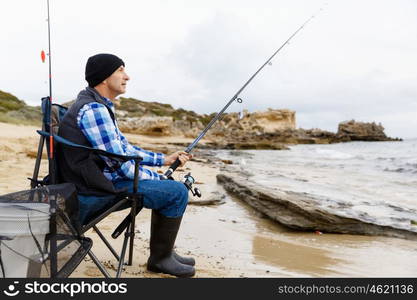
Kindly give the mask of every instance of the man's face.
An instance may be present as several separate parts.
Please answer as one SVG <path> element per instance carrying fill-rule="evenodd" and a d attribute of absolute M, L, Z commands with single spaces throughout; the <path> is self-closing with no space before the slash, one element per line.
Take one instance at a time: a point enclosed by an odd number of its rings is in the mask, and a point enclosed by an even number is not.
<path fill-rule="evenodd" d="M 126 92 L 126 87 L 127 81 L 131 78 L 126 74 L 124 66 L 120 66 L 111 76 L 107 78 L 104 82 L 107 86 L 110 92 L 114 94 L 116 98 L 117 96 Z"/>

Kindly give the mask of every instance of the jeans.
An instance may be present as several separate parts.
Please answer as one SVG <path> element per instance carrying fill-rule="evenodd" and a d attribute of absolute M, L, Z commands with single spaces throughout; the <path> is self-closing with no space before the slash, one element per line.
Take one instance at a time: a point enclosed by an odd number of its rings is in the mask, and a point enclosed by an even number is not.
<path fill-rule="evenodd" d="M 172 180 L 139 180 L 138 187 L 138 193 L 143 196 L 143 204 L 145 208 L 158 210 L 157 211 L 165 216 L 174 218 L 182 216 L 184 214 L 188 201 L 188 190 L 183 183 Z M 131 180 L 117 181 L 114 185 L 116 189 L 128 188 L 128 192 L 133 192 L 133 183 Z"/>
<path fill-rule="evenodd" d="M 171 180 L 139 180 L 138 187 L 138 194 L 142 195 L 144 208 L 154 209 L 166 217 L 176 218 L 181 216 L 184 214 L 188 201 L 188 190 L 183 183 Z M 85 224 L 100 213 L 108 209 L 117 202 L 117 198 L 113 195 L 100 197 L 96 196 L 78 195 L 80 207 L 80 214 L 79 218 L 81 223 Z M 123 189 L 127 188 L 128 192 L 133 193 L 133 181 L 129 180 L 124 180 L 114 183 L 115 189 Z M 124 209 L 128 207 L 122 207 L 119 209 Z"/>

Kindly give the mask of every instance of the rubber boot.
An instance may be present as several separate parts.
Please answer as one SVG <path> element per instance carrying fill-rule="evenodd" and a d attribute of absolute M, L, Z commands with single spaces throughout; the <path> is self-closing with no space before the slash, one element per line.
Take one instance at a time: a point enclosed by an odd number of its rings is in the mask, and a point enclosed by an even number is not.
<path fill-rule="evenodd" d="M 154 210 L 152 211 L 151 226 L 150 251 L 150 256 L 147 263 L 147 269 L 153 272 L 169 274 L 179 277 L 190 277 L 194 276 L 195 270 L 193 266 L 181 263 L 174 258 L 173 249 L 178 231 L 183 217 L 173 218 L 166 217 Z"/>
<path fill-rule="evenodd" d="M 172 253 L 173 257 L 179 262 L 183 264 L 190 265 L 190 266 L 194 266 L 195 264 L 195 259 L 192 257 L 185 257 L 181 256 L 173 250 Z"/>

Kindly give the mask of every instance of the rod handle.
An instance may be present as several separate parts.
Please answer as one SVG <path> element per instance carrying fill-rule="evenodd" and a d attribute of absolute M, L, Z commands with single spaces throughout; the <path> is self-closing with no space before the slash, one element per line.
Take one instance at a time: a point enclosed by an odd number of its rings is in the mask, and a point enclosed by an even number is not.
<path fill-rule="evenodd" d="M 167 171 L 165 172 L 164 176 L 168 177 L 167 178 L 171 177 L 171 176 L 176 169 L 181 165 L 181 161 L 177 158 L 174 163 L 172 163 Z"/>

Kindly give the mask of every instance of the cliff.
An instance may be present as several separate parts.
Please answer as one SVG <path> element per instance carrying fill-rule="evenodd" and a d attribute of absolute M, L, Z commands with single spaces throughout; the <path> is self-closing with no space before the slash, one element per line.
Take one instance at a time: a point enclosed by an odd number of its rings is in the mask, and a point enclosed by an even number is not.
<path fill-rule="evenodd" d="M 384 128 L 380 124 L 350 121 L 340 122 L 337 133 L 316 129 L 296 129 L 296 112 L 286 109 L 269 109 L 262 112 L 225 113 L 221 119 L 215 123 L 205 137 L 205 147 L 212 148 L 235 149 L 286 149 L 285 144 L 324 144 L 355 141 L 387 141 L 400 140 L 387 137 L 384 132 Z M 121 98 L 116 104 L 119 125 L 124 132 L 155 136 L 183 136 L 193 138 L 197 137 L 216 113 L 201 115 L 182 109 L 174 109 L 171 105 L 154 102 L 145 102 L 130 98 Z"/>
<path fill-rule="evenodd" d="M 387 137 L 384 132 L 384 128 L 380 124 L 349 121 L 340 123 L 337 133 L 316 129 L 296 129 L 296 112 L 286 109 L 269 109 L 261 112 L 225 113 L 221 119 L 210 129 L 204 139 L 205 147 L 214 148 L 237 149 L 287 149 L 285 144 L 323 144 L 354 141 L 378 141 L 399 140 Z M 154 136 L 183 136 L 191 138 L 196 138 L 217 113 L 199 115 L 201 114 L 180 108 L 176 109 L 169 104 L 136 100 L 138 99 L 120 97 L 115 103 L 119 126 L 123 132 Z M 25 102 L 10 94 L 0 91 L 0 121 L 5 122 L 23 124 L 40 124 L 40 107 L 27 106 Z M 63 104 L 69 106 L 73 101 Z"/>

